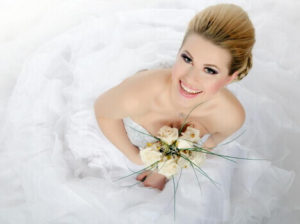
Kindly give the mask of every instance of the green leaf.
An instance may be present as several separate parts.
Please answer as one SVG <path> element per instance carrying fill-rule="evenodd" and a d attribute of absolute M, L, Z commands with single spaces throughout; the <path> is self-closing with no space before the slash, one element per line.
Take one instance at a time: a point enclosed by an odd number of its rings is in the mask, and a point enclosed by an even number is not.
<path fill-rule="evenodd" d="M 204 103 L 202 102 L 198 104 L 193 108 L 192 109 L 185 118 L 181 127 L 179 131 L 179 137 L 181 133 L 184 126 L 185 126 L 186 122 L 186 121 L 193 110 L 194 110 L 200 105 Z"/>
<path fill-rule="evenodd" d="M 115 182 L 125 178 L 129 177 L 135 174 L 140 173 L 148 169 L 149 168 L 150 168 L 154 165 L 158 163 L 160 161 L 157 161 L 153 163 L 147 167 L 138 171 L 136 171 L 131 174 L 118 178 L 119 179 L 112 181 Z"/>
<path fill-rule="evenodd" d="M 213 180 L 213 179 L 209 177 L 205 171 L 201 169 L 198 165 L 194 163 L 188 158 L 186 156 L 180 155 L 180 156 L 190 162 L 191 166 L 192 166 L 194 165 L 197 169 L 198 167 L 198 171 L 196 168 L 196 170 L 206 177 L 213 183 L 214 183 L 217 188 L 217 184 L 219 184 Z"/>
<path fill-rule="evenodd" d="M 174 213 L 174 221 L 175 223 L 176 215 L 176 185 L 174 180 L 174 176 L 172 176 L 173 189 L 174 195 L 174 207 L 173 205 Z"/>
<path fill-rule="evenodd" d="M 153 138 L 154 138 L 159 141 L 163 141 L 161 139 L 157 137 L 147 133 L 145 133 L 134 128 L 130 126 L 128 127 L 136 131 L 145 135 L 147 135 Z"/>
<path fill-rule="evenodd" d="M 202 193 L 199 179 L 197 175 L 194 167 L 193 164 L 190 163 L 195 175 L 199 188 L 201 193 Z"/>
<path fill-rule="evenodd" d="M 228 158 L 225 156 L 218 154 L 205 150 L 206 149 L 195 147 L 197 148 L 184 148 L 184 150 L 194 151 L 203 153 L 210 154 L 222 157 L 225 159 L 226 159 L 235 163 L 237 163 L 237 162 L 233 160 Z"/>
<path fill-rule="evenodd" d="M 265 159 L 259 159 L 249 158 L 237 157 L 225 155 L 212 152 L 200 147 L 199 146 L 198 148 L 196 143 L 196 148 L 199 149 L 203 150 L 204 152 L 210 154 L 223 157 L 238 159 L 251 160 L 267 160 Z"/>

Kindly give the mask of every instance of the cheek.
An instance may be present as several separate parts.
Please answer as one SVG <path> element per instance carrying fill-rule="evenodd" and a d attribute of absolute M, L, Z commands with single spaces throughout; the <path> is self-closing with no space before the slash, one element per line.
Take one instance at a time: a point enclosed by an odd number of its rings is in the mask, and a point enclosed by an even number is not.
<path fill-rule="evenodd" d="M 213 83 L 206 87 L 209 89 L 207 89 L 210 93 L 214 93 L 213 94 L 218 92 L 219 90 L 225 86 L 226 82 L 222 80 L 223 81 L 218 81 Z"/>
<path fill-rule="evenodd" d="M 181 70 L 181 68 L 178 62 L 174 64 L 172 68 L 172 79 L 175 80 L 179 78 L 181 73 L 182 73 Z"/>

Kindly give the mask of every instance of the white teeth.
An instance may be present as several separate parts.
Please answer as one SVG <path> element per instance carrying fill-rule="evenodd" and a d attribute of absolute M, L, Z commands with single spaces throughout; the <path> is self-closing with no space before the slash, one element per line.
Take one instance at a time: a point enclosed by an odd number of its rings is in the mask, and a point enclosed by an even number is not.
<path fill-rule="evenodd" d="M 202 91 L 195 91 L 188 88 L 189 87 L 184 86 L 182 82 L 180 82 L 182 88 L 186 91 L 190 93 L 197 94 L 195 93 L 199 93 Z"/>

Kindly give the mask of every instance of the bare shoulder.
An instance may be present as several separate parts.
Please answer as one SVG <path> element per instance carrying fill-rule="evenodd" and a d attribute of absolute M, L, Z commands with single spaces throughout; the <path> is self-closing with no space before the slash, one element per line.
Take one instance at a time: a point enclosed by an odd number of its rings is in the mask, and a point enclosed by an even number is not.
<path fill-rule="evenodd" d="M 246 116 L 245 111 L 242 105 L 239 101 L 228 89 L 224 88 L 220 93 L 220 95 L 218 98 L 218 105 L 214 113 L 213 114 L 213 125 L 212 125 L 215 133 L 218 133 L 224 137 L 228 137 L 239 129 L 240 129 L 244 122 Z"/>
<path fill-rule="evenodd" d="M 142 93 L 145 93 L 142 95 L 147 95 L 147 94 L 155 92 L 155 90 L 159 90 L 159 89 L 164 87 L 164 83 L 163 80 L 165 76 L 163 75 L 168 73 L 171 72 L 167 69 L 153 69 L 151 70 L 143 70 L 131 76 L 124 80 L 124 83 L 131 85 L 131 88 L 133 92 L 141 92 L 143 89 Z"/>
<path fill-rule="evenodd" d="M 159 75 L 162 72 L 159 70 L 143 70 L 127 78 L 118 85 L 110 89 L 99 96 L 96 101 L 94 105 L 96 114 L 97 117 L 118 118 L 123 118 L 127 116 L 133 116 L 142 114 L 147 112 L 149 108 L 149 103 L 153 99 L 153 95 L 160 86 L 155 84 L 157 84 Z"/>
<path fill-rule="evenodd" d="M 124 83 L 125 84 L 130 88 L 129 92 L 131 92 L 135 97 L 136 95 L 135 100 L 140 102 L 147 103 L 149 106 L 151 103 L 165 88 L 168 76 L 168 74 L 171 72 L 167 69 L 155 69 L 151 70 L 146 70 L 139 72 L 125 80 Z"/>

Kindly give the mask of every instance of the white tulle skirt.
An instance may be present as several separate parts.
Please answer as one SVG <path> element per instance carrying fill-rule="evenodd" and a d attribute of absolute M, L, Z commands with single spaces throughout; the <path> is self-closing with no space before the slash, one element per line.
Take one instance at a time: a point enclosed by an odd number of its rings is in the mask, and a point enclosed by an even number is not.
<path fill-rule="evenodd" d="M 142 69 L 169 67 L 174 61 L 187 23 L 194 14 L 195 10 L 157 9 L 149 9 L 114 13 L 109 16 L 89 19 L 77 27 L 61 35 L 38 50 L 25 64 L 9 101 L 1 131 L 1 141 L 0 168 L 1 186 L 0 223 L 89 223 L 174 223 L 174 199 L 173 184 L 170 180 L 163 191 L 144 187 L 136 183 L 134 175 L 121 181 L 115 180 L 130 173 L 130 169 L 143 168 L 130 163 L 122 153 L 107 140 L 98 127 L 94 116 L 93 103 L 98 95 L 122 81 L 126 77 Z M 263 78 L 254 71 L 249 76 L 259 80 L 253 89 L 253 79 L 249 78 L 248 85 L 234 83 L 230 88 L 244 104 L 247 112 L 247 121 L 243 129 L 247 132 L 235 141 L 214 150 L 220 154 L 252 158 L 266 158 L 264 161 L 239 160 L 235 163 L 216 157 L 208 159 L 203 168 L 208 175 L 219 183 L 219 189 L 204 176 L 199 176 L 200 190 L 192 170 L 184 170 L 176 195 L 176 223 L 224 223 L 237 224 L 262 223 L 263 219 L 271 216 L 273 211 L 281 207 L 280 198 L 287 193 L 294 179 L 295 173 L 272 165 L 272 161 L 283 158 L 288 152 L 282 130 L 298 131 L 289 120 L 278 120 L 278 117 L 286 118 L 285 113 L 274 102 L 270 95 L 277 96 L 278 92 L 268 82 L 268 89 L 261 88 L 268 79 L 269 73 Z M 284 82 L 292 82 L 293 78 L 289 79 Z"/>

